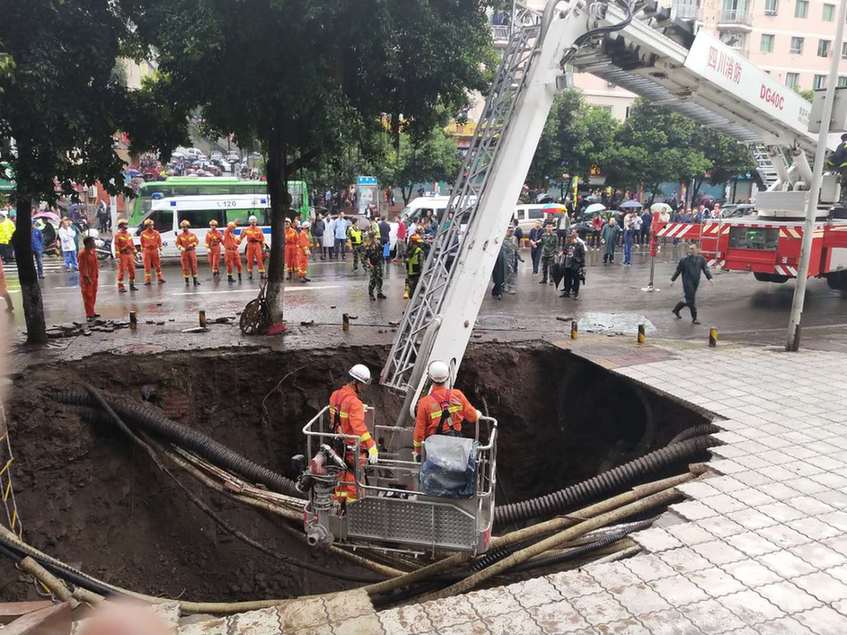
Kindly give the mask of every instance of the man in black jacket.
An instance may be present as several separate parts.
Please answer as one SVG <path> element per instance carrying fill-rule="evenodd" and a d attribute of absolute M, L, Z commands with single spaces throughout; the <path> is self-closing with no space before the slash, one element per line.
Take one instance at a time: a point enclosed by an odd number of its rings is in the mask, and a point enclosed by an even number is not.
<path fill-rule="evenodd" d="M 573 297 L 576 301 L 578 298 L 582 271 L 585 265 L 585 247 L 582 241 L 578 237 L 575 231 L 568 234 L 563 251 L 564 261 L 563 291 L 559 297 Z"/>
<path fill-rule="evenodd" d="M 699 285 L 701 273 L 705 274 L 706 278 L 711 282 L 712 276 L 704 257 L 700 255 L 697 245 L 689 245 L 689 254 L 680 260 L 676 270 L 671 279 L 672 284 L 681 274 L 683 281 L 684 300 L 677 303 L 672 311 L 677 319 L 681 319 L 679 312 L 683 307 L 688 306 L 691 314 L 693 324 L 700 324 L 697 318 L 697 311 L 695 303 L 697 289 Z"/>
<path fill-rule="evenodd" d="M 322 243 L 326 225 L 322 214 L 318 213 L 315 221 L 311 229 L 312 237 L 317 244 L 317 248 L 321 251 L 321 260 L 325 260 L 324 251 Z"/>
<path fill-rule="evenodd" d="M 542 254 L 541 241 L 544 232 L 540 221 L 536 221 L 534 226 L 529 233 L 529 240 L 531 248 L 531 258 L 533 271 L 533 275 L 539 273 L 539 266 Z"/>

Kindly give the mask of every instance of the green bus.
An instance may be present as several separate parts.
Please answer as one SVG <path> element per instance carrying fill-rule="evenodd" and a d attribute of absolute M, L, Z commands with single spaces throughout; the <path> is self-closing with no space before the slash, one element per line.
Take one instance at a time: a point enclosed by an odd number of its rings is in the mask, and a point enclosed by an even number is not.
<path fill-rule="evenodd" d="M 243 180 L 236 177 L 168 177 L 163 181 L 146 182 L 141 185 L 137 195 L 132 201 L 130 207 L 129 226 L 137 226 L 151 209 L 153 199 L 169 198 L 176 196 L 204 196 L 234 194 L 267 194 L 267 182 L 257 180 Z M 309 194 L 306 181 L 288 181 L 288 190 L 292 197 L 292 208 L 298 211 L 302 220 L 308 220 L 310 216 Z"/>

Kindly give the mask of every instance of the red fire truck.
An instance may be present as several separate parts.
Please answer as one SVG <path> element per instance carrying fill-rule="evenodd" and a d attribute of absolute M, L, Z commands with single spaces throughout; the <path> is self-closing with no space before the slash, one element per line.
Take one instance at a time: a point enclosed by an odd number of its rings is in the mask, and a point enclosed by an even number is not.
<path fill-rule="evenodd" d="M 660 224 L 656 232 L 657 239 L 695 241 L 713 268 L 734 271 L 752 272 L 757 281 L 783 283 L 797 276 L 803 232 L 802 220 L 783 220 L 751 216 L 741 218 L 709 220 L 701 224 L 671 222 Z M 825 278 L 832 289 L 847 290 L 847 219 L 820 219 L 815 224 L 808 277 Z"/>

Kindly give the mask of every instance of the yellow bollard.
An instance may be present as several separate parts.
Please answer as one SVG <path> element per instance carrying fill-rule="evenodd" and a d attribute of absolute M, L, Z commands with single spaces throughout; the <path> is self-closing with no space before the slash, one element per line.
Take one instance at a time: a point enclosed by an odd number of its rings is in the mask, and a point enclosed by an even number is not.
<path fill-rule="evenodd" d="M 716 347 L 718 339 L 718 332 L 715 327 L 711 327 L 709 331 L 709 336 L 708 343 L 709 347 Z"/>
<path fill-rule="evenodd" d="M 207 322 L 206 317 L 205 310 L 199 310 L 198 314 L 199 320 L 199 326 L 203 328 L 207 328 Z"/>
<path fill-rule="evenodd" d="M 646 340 L 645 325 L 643 324 L 638 324 L 637 343 L 642 345 Z"/>
<path fill-rule="evenodd" d="M 346 312 L 342 316 L 342 327 L 343 331 L 349 331 L 350 324 L 349 320 L 349 316 Z"/>
<path fill-rule="evenodd" d="M 137 315 L 135 311 L 130 311 L 129 314 L 129 325 L 132 330 L 135 330 L 137 327 Z"/>
<path fill-rule="evenodd" d="M 572 320 L 571 325 L 570 335 L 570 339 L 575 340 L 577 337 L 578 327 L 577 320 Z"/>

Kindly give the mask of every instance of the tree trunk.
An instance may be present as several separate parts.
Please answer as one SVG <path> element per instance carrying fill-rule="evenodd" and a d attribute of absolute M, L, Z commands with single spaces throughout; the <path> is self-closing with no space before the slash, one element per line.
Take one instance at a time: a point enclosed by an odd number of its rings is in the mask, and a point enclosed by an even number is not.
<path fill-rule="evenodd" d="M 273 324 L 283 321 L 283 296 L 282 291 L 284 276 L 284 259 L 285 255 L 284 234 L 284 219 L 290 198 L 288 194 L 285 147 L 280 138 L 278 131 L 272 130 L 268 144 L 267 183 L 271 209 L 271 235 L 270 256 L 267 271 L 267 285 L 266 296 Z"/>
<path fill-rule="evenodd" d="M 32 344 L 42 345 L 47 343 L 46 327 L 41 290 L 39 285 L 33 256 L 31 240 L 32 236 L 31 228 L 32 200 L 28 195 L 20 195 L 16 204 L 17 215 L 16 220 L 16 229 L 13 242 L 21 290 L 25 321 L 27 330 L 27 343 Z M 22 190 L 20 177 L 18 178 L 19 194 Z"/>
<path fill-rule="evenodd" d="M 412 195 L 414 187 L 414 183 L 409 182 L 408 192 L 406 187 L 402 183 L 400 187 L 401 189 L 401 194 L 403 198 L 404 203 L 404 207 L 407 206 Z"/>

